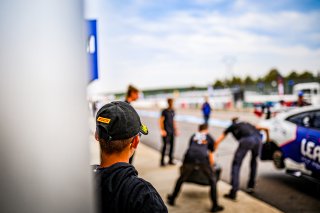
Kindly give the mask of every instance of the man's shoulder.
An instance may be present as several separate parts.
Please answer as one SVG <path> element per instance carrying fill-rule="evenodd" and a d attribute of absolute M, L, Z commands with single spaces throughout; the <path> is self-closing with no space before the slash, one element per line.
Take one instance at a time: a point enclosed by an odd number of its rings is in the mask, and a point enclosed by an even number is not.
<path fill-rule="evenodd" d="M 240 122 L 239 124 L 238 122 L 238 127 L 247 128 L 254 128 L 255 130 L 255 125 L 254 127 L 251 123 L 247 122 Z"/>
<path fill-rule="evenodd" d="M 231 131 L 235 128 L 235 124 L 233 123 L 227 127 L 224 132 L 227 133 Z"/>
<path fill-rule="evenodd" d="M 138 177 L 134 177 L 134 181 L 137 186 L 139 186 L 139 189 L 144 190 L 148 190 L 146 191 L 144 192 L 157 192 L 155 188 L 154 188 L 152 184 L 142 178 Z"/>
<path fill-rule="evenodd" d="M 210 142 L 215 142 L 215 138 L 210 134 L 208 133 L 206 136 L 209 141 L 210 139 Z"/>
<path fill-rule="evenodd" d="M 141 213 L 150 212 L 168 212 L 160 196 L 153 186 L 150 183 L 136 175 L 125 175 L 121 174 L 122 178 L 117 177 L 113 177 L 111 182 L 109 177 L 108 185 L 104 184 L 104 188 L 101 192 L 102 199 L 106 199 L 107 209 L 109 213 L 113 209 L 123 210 L 119 212 L 127 212 L 126 210 L 130 209 L 130 212 L 134 213 L 137 212 Z"/>
<path fill-rule="evenodd" d="M 157 190 L 156 190 L 152 184 L 145 180 L 139 177 L 136 177 L 135 179 L 136 189 L 135 193 L 132 194 L 136 194 L 144 200 L 150 200 L 150 202 L 155 202 L 159 204 L 163 204 L 162 198 L 161 197 Z M 152 200 L 154 201 L 151 201 Z"/>
<path fill-rule="evenodd" d="M 173 110 L 175 109 L 166 108 L 161 111 L 163 115 L 164 114 L 168 114 L 176 112 Z"/>
<path fill-rule="evenodd" d="M 132 197 L 134 197 L 136 207 L 137 205 L 141 207 L 137 207 L 143 212 L 168 212 L 166 207 L 160 195 L 155 188 L 154 188 L 152 184 L 145 180 L 139 177 L 135 177 L 134 180 L 134 188 L 131 192 Z"/>
<path fill-rule="evenodd" d="M 169 109 L 165 108 L 161 110 L 162 115 L 163 114 L 167 112 L 168 110 Z"/>

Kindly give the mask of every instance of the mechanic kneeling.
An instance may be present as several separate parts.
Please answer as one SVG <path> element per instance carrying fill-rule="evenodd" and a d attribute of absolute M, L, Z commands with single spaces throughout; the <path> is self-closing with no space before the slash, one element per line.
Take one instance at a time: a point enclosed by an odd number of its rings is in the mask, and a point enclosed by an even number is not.
<path fill-rule="evenodd" d="M 199 168 L 198 172 L 202 171 L 209 180 L 210 190 L 210 195 L 212 202 L 212 207 L 211 212 L 216 212 L 221 211 L 224 209 L 222 206 L 218 205 L 217 192 L 216 177 L 212 168 L 214 161 L 213 155 L 214 147 L 214 140 L 208 133 L 208 124 L 203 124 L 199 126 L 199 131 L 191 136 L 190 141 L 189 147 L 184 157 L 183 164 L 181 168 L 181 173 L 176 183 L 175 188 L 172 194 L 168 195 L 168 202 L 170 205 L 174 205 L 174 202 L 179 192 L 183 182 L 187 182 L 188 178 L 192 175 L 196 168 Z"/>

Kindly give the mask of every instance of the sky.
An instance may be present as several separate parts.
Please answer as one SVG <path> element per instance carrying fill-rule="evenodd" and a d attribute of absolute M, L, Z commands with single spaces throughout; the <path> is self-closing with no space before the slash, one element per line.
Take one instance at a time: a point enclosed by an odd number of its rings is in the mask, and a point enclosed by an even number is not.
<path fill-rule="evenodd" d="M 236 76 L 241 77 L 250 76 L 254 78 L 264 75 L 272 68 L 277 68 L 284 76 L 293 70 L 300 72 L 308 69 L 314 73 L 320 71 L 320 0 L 285 0 L 277 1 L 263 0 L 259 1 L 241 0 L 101 0 L 85 0 L 85 19 L 96 19 L 98 24 L 98 47 L 99 79 L 89 85 L 89 92 L 95 93 L 104 92 L 108 93 L 125 91 L 128 84 L 132 84 L 141 89 L 149 89 L 165 87 L 194 86 L 206 86 L 218 80 Z"/>

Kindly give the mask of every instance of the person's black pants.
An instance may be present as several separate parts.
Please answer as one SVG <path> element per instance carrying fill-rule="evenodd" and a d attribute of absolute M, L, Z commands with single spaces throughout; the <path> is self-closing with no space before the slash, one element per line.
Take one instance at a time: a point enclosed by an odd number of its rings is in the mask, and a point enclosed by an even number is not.
<path fill-rule="evenodd" d="M 234 195 L 235 196 L 239 188 L 239 180 L 240 170 L 242 162 L 248 151 L 251 151 L 250 172 L 249 180 L 247 186 L 249 188 L 254 188 L 257 169 L 257 158 L 259 154 L 260 149 L 261 139 L 257 136 L 248 136 L 250 137 L 241 138 L 239 141 L 239 145 L 235 153 L 234 158 L 232 163 L 231 180 L 232 190 L 231 188 L 230 194 Z"/>
<path fill-rule="evenodd" d="M 169 162 L 173 162 L 174 157 L 173 159 L 174 143 L 174 134 L 168 134 L 164 137 L 162 137 L 163 143 L 161 159 L 161 164 L 164 164 L 164 160 L 166 152 L 167 145 L 168 143 L 170 147 L 169 152 Z"/>
<path fill-rule="evenodd" d="M 209 181 L 210 187 L 210 197 L 212 201 L 213 206 L 218 205 L 217 199 L 217 195 L 216 178 L 214 174 L 212 169 L 209 164 L 191 164 L 187 163 L 182 165 L 180 177 L 178 179 L 175 186 L 174 191 L 172 194 L 172 198 L 175 199 L 178 195 L 180 191 L 181 185 L 182 187 L 183 182 L 185 182 L 194 170 L 196 166 L 199 167 L 199 171 L 203 171 L 204 173 L 207 177 Z"/>
<path fill-rule="evenodd" d="M 210 115 L 204 115 L 204 123 L 206 124 L 210 123 L 209 122 Z"/>

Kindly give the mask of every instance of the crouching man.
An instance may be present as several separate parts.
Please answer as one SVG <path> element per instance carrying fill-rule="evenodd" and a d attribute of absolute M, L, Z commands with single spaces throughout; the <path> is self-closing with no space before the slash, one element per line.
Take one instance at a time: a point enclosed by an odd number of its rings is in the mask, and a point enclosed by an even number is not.
<path fill-rule="evenodd" d="M 95 136 L 97 141 L 99 141 L 101 149 L 101 164 L 96 170 L 96 180 L 98 207 L 99 212 L 127 213 L 158 212 L 168 212 L 166 207 L 160 196 L 154 187 L 146 181 L 138 177 L 138 173 L 133 166 L 128 163 L 130 158 L 133 154 L 139 143 L 141 134 L 148 134 L 148 130 L 146 126 L 142 125 L 139 116 L 132 106 L 127 103 L 118 101 L 110 103 L 103 106 L 98 112 L 96 116 L 96 131 Z"/>
<path fill-rule="evenodd" d="M 208 124 L 203 124 L 199 126 L 199 131 L 191 136 L 188 149 L 184 157 L 183 164 L 181 170 L 181 174 L 176 183 L 174 190 L 172 194 L 168 195 L 168 202 L 171 206 L 175 204 L 175 200 L 178 195 L 183 182 L 187 181 L 197 167 L 199 171 L 203 172 L 208 179 L 211 188 L 210 191 L 210 196 L 212 201 L 212 205 L 211 212 L 215 212 L 222 211 L 224 208 L 218 204 L 217 191 L 216 178 L 213 171 L 212 167 L 214 163 L 213 153 L 214 149 L 214 140 L 208 133 Z"/>

